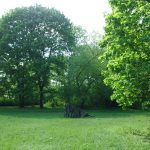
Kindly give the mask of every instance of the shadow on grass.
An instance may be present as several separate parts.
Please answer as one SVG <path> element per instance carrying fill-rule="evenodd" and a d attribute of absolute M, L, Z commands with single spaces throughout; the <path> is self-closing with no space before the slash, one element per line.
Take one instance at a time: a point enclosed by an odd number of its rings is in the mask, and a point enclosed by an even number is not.
<path fill-rule="evenodd" d="M 130 132 L 131 134 L 136 136 L 142 138 L 143 141 L 146 142 L 150 143 L 150 127 L 149 129 L 148 127 L 146 132 L 140 131 L 142 130 L 132 129 Z"/>
<path fill-rule="evenodd" d="M 63 109 L 54 109 L 46 108 L 42 109 L 38 108 L 25 108 L 11 107 L 7 108 L 9 107 L 4 108 L 6 107 L 0 107 L 0 116 L 15 117 L 24 118 L 28 118 L 43 119 L 56 119 L 63 118 Z"/>
<path fill-rule="evenodd" d="M 148 131 L 146 135 L 144 135 L 144 141 L 150 143 L 150 128 L 148 128 Z"/>
<path fill-rule="evenodd" d="M 29 107 L 25 108 L 9 107 L 0 107 L 0 116 L 15 117 L 27 118 L 44 119 L 57 119 L 64 118 L 64 109 L 62 108 L 46 108 L 42 109 L 38 108 L 31 108 L 33 107 L 27 108 Z M 149 116 L 150 114 L 150 112 L 146 111 L 139 111 L 134 110 L 130 111 L 124 111 L 117 109 L 112 109 L 106 110 L 99 109 L 95 110 L 86 110 L 84 111 L 95 117 L 92 117 L 87 119 L 104 118 L 114 118 L 112 119 L 118 118 L 122 118 L 131 117 L 139 115 Z"/>

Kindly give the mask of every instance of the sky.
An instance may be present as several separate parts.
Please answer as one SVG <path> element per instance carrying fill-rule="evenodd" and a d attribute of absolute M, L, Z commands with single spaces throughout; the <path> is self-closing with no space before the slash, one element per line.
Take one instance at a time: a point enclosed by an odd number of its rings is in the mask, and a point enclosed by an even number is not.
<path fill-rule="evenodd" d="M 0 16 L 1 16 L 11 9 L 13 9 L 17 7 L 28 6 L 34 5 L 36 4 L 40 4 L 43 6 L 49 7 L 50 8 L 54 7 L 55 8 L 61 12 L 68 18 L 70 19 L 70 21 L 76 25 L 78 25 L 82 26 L 82 28 L 87 30 L 90 33 L 94 31 L 98 32 L 101 34 L 105 33 L 103 28 L 105 24 L 104 13 L 109 13 L 111 10 L 107 0 L 0 0 Z"/>

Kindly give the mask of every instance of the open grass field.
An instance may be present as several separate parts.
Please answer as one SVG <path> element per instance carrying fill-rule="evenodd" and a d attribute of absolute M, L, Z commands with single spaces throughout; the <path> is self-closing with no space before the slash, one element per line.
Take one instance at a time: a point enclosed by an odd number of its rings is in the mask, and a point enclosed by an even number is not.
<path fill-rule="evenodd" d="M 89 111 L 89 113 L 96 116 L 93 118 L 71 119 L 65 119 L 63 116 L 63 111 L 59 110 L 53 110 L 45 109 L 43 110 L 27 108 L 26 109 L 8 108 L 0 108 L 0 150 L 150 150 L 150 112 L 146 111 L 131 111 L 107 110 L 101 110 Z"/>

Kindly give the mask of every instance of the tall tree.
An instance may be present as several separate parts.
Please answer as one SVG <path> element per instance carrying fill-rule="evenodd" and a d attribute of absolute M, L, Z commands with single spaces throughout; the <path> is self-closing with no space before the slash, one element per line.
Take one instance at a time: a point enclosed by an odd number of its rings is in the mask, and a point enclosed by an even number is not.
<path fill-rule="evenodd" d="M 65 91 L 64 96 L 65 94 L 66 103 L 69 103 L 73 105 L 77 105 L 81 108 L 88 106 L 101 105 L 101 106 L 106 104 L 109 99 L 110 94 L 111 90 L 104 85 L 103 81 L 103 77 L 101 74 L 103 67 L 100 63 L 98 59 L 99 55 L 103 55 L 103 51 L 98 45 L 100 34 L 96 33 L 93 33 L 90 35 L 87 34 L 86 31 L 81 28 L 77 27 L 76 29 L 75 27 L 77 33 L 75 33 L 76 37 L 77 45 L 68 62 L 68 67 L 66 73 L 65 84 L 64 89 Z"/>
<path fill-rule="evenodd" d="M 30 86 L 32 82 L 36 83 L 38 87 L 39 91 L 40 107 L 43 108 L 44 93 L 44 89 L 49 83 L 52 72 L 56 72 L 56 67 L 62 67 L 64 56 L 68 54 L 72 49 L 74 45 L 74 36 L 72 28 L 72 25 L 68 19 L 62 14 L 58 11 L 54 9 L 50 9 L 40 6 L 36 5 L 36 6 L 29 7 L 17 8 L 11 11 L 2 17 L 0 24 L 0 55 L 2 62 L 3 66 L 1 70 L 4 72 L 5 76 L 10 76 L 10 80 L 13 80 L 17 90 L 16 94 L 22 107 L 24 106 L 25 96 L 26 91 Z"/>
<path fill-rule="evenodd" d="M 67 75 L 67 81 L 66 92 L 68 92 L 67 97 L 68 95 L 68 101 L 73 104 L 73 103 L 81 107 L 82 109 L 85 105 L 86 104 L 91 104 L 95 102 L 96 100 L 100 102 L 104 97 L 103 93 L 106 88 L 103 83 L 103 78 L 101 75 L 102 66 L 100 66 L 100 64 L 98 60 L 98 56 L 100 55 L 101 51 L 98 47 L 91 47 L 88 45 L 82 45 L 76 49 L 76 51 L 72 57 L 70 57 L 68 70 Z"/>
<path fill-rule="evenodd" d="M 149 46 L 150 38 L 150 31 L 149 33 L 150 25 L 150 2 L 145 0 L 135 0 L 137 1 L 129 0 L 108 0 L 112 8 L 112 13 L 106 16 L 106 21 L 105 34 L 101 42 L 101 46 L 106 49 L 106 51 L 101 59 L 108 61 L 106 69 L 103 73 L 105 77 L 105 83 L 110 86 L 113 90 L 113 94 L 111 98 L 119 103 L 119 105 L 123 107 L 130 106 L 134 104 L 142 104 L 142 102 L 150 100 L 150 44 Z"/>

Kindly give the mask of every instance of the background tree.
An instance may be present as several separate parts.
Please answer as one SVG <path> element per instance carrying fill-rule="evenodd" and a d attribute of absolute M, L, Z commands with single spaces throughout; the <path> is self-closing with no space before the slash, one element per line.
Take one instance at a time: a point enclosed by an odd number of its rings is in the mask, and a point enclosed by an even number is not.
<path fill-rule="evenodd" d="M 149 11 L 150 9 L 150 4 L 148 1 L 140 0 L 135 1 L 131 0 L 123 0 L 119 1 L 115 0 L 109 0 L 110 4 L 112 8 L 112 13 L 106 16 L 106 20 L 105 35 L 100 45 L 107 50 L 106 51 L 103 56 L 103 60 L 107 60 L 108 61 L 106 69 L 103 73 L 105 77 L 105 83 L 110 86 L 113 90 L 113 94 L 111 98 L 119 103 L 120 106 L 124 107 L 134 105 L 136 104 L 141 105 L 145 101 L 150 101 L 150 44 L 149 46 L 150 38 L 150 31 L 149 33 L 150 23 L 149 25 L 150 19 Z"/>
<path fill-rule="evenodd" d="M 65 116 L 74 117 L 80 117 L 82 116 L 81 109 L 85 108 L 86 107 L 99 106 L 103 107 L 108 106 L 111 90 L 103 84 L 103 77 L 101 74 L 103 67 L 100 63 L 98 59 L 99 55 L 103 55 L 103 51 L 98 45 L 98 40 L 100 39 L 95 37 L 100 37 L 99 34 L 92 34 L 92 36 L 85 36 L 81 36 L 81 41 L 79 36 L 76 36 L 77 41 L 78 41 L 75 49 L 71 56 L 71 57 L 68 58 L 68 66 L 66 72 L 66 76 L 64 82 L 64 97 L 66 104 L 66 112 Z M 87 35 L 82 30 L 82 28 L 79 29 L 75 35 L 80 35 L 84 34 Z M 83 39 L 82 41 L 83 37 L 87 37 Z"/>
<path fill-rule="evenodd" d="M 24 106 L 25 101 L 27 94 L 28 98 L 34 94 L 30 93 L 39 93 L 40 105 L 41 109 L 43 107 L 44 93 L 46 86 L 48 86 L 52 72 L 56 72 L 56 67 L 63 67 L 63 60 L 66 54 L 73 50 L 74 42 L 74 35 L 72 29 L 72 25 L 66 17 L 58 11 L 54 9 L 50 9 L 40 6 L 34 6 L 30 7 L 17 8 L 11 11 L 2 17 L 0 24 L 0 51 L 1 63 L 3 67 L 1 69 L 5 77 L 9 77 L 9 81 L 13 82 L 13 85 L 16 90 L 15 94 L 20 103 L 20 106 Z M 38 88 L 39 92 L 34 92 Z M 28 94 L 27 90 L 32 91 Z"/>
<path fill-rule="evenodd" d="M 70 57 L 68 70 L 67 75 L 67 85 L 65 90 L 66 90 L 69 102 L 77 105 L 81 107 L 82 108 L 85 106 L 89 106 L 93 105 L 94 106 L 95 104 L 100 106 L 100 104 L 104 106 L 105 105 L 105 101 L 109 100 L 110 92 L 107 87 L 103 84 L 103 76 L 101 75 L 102 67 L 99 62 L 98 57 L 102 51 L 97 47 L 91 47 L 87 45 L 82 46 L 78 47 L 72 57 Z"/>

